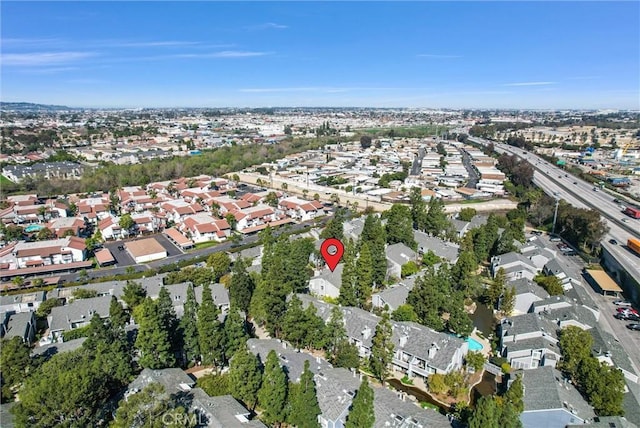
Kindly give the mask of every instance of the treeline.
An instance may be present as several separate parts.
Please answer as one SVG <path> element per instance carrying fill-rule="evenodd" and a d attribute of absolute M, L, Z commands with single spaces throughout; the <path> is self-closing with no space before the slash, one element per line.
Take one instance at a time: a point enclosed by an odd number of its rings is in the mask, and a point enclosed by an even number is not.
<path fill-rule="evenodd" d="M 201 174 L 220 176 L 233 171 L 237 171 L 253 165 L 272 161 L 293 153 L 319 148 L 325 143 L 321 140 L 285 140 L 276 145 L 234 145 L 211 150 L 204 150 L 200 156 L 177 156 L 167 159 L 155 159 L 145 163 L 130 165 L 118 165 L 111 163 L 103 162 L 100 167 L 86 172 L 80 180 L 26 180 L 24 184 L 11 184 L 3 185 L 4 191 L 8 194 L 24 191 L 35 191 L 40 194 L 59 194 L 82 193 L 100 191 L 105 192 L 125 186 L 143 186 L 151 182 L 169 180 L 183 177 L 196 176 Z"/>
<path fill-rule="evenodd" d="M 560 349 L 562 354 L 561 369 L 576 386 L 579 391 L 583 394 L 599 416 L 622 416 L 624 412 L 622 404 L 624 397 L 624 376 L 621 370 L 595 358 L 592 354 L 593 338 L 589 332 L 574 326 L 570 326 L 560 331 Z"/>
<path fill-rule="evenodd" d="M 470 135 L 474 137 L 485 138 L 492 138 L 497 132 L 512 131 L 516 131 L 533 127 L 536 125 L 532 123 L 514 122 L 505 122 L 503 123 L 479 124 L 471 127 L 469 131 Z"/>

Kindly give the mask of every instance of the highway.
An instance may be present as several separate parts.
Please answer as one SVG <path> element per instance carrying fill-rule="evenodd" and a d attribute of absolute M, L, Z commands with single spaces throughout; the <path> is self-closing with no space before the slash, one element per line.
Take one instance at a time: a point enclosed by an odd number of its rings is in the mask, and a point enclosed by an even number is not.
<path fill-rule="evenodd" d="M 640 283 L 640 258 L 626 248 L 627 239 L 631 236 L 640 237 L 640 220 L 630 218 L 623 214 L 619 205 L 612 201 L 616 198 L 620 199 L 623 197 L 613 196 L 602 190 L 594 191 L 592 185 L 547 162 L 543 159 L 531 153 L 493 141 L 497 153 L 509 152 L 529 161 L 535 168 L 533 182 L 549 195 L 563 200 L 578 208 L 588 208 L 595 209 L 601 212 L 610 230 L 605 236 L 601 243 L 636 280 Z M 624 328 L 628 322 L 615 319 L 613 315 L 616 309 L 612 302 L 612 298 L 604 296 L 597 292 L 583 279 L 581 285 L 595 302 L 601 313 L 599 321 L 600 326 L 615 337 L 624 348 L 635 368 L 636 374 L 640 374 L 640 356 L 637 351 L 640 347 L 640 333 Z M 472 138 L 469 139 L 481 144 L 488 144 L 487 140 Z M 579 263 L 571 257 L 561 256 L 571 263 Z M 610 243 L 611 238 L 615 240 L 617 244 Z M 581 262 L 578 269 L 582 269 Z"/>

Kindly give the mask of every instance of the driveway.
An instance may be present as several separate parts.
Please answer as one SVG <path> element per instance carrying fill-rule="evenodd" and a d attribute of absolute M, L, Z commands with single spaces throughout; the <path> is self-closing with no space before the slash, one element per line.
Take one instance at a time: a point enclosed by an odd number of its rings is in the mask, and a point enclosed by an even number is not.
<path fill-rule="evenodd" d="M 124 248 L 124 241 L 116 241 L 114 242 L 107 242 L 103 244 L 105 248 L 108 248 L 116 261 L 116 267 L 124 267 L 134 265 L 136 264 L 134 260 L 128 253 Z M 122 251 L 118 248 L 123 248 Z"/>

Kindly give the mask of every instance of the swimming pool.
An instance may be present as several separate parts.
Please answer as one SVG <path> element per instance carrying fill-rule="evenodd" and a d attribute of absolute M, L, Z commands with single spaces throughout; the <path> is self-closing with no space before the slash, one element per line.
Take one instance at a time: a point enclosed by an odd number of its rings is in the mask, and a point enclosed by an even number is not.
<path fill-rule="evenodd" d="M 35 232 L 36 232 L 44 228 L 45 227 L 37 224 L 33 224 L 28 226 L 23 230 L 28 233 Z"/>
<path fill-rule="evenodd" d="M 474 339 L 470 337 L 469 336 L 466 340 L 468 344 L 469 351 L 480 351 L 483 349 L 483 345 L 481 343 Z"/>

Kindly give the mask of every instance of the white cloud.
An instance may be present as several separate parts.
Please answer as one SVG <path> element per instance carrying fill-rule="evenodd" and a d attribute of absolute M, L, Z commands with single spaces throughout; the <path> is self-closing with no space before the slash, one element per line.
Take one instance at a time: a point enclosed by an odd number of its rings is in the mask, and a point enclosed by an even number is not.
<path fill-rule="evenodd" d="M 182 58 L 234 58 L 255 57 L 271 55 L 273 52 L 249 51 L 221 51 L 219 52 L 203 53 L 181 54 L 173 55 L 167 57 Z"/>
<path fill-rule="evenodd" d="M 557 83 L 558 82 L 544 81 L 539 81 L 535 82 L 525 82 L 511 83 L 505 84 L 502 86 L 536 86 L 553 85 Z"/>
<path fill-rule="evenodd" d="M 0 55 L 1 63 L 6 66 L 42 66 L 68 63 L 95 56 L 97 54 L 90 52 L 39 52 L 37 53 L 14 53 L 4 54 Z"/>
<path fill-rule="evenodd" d="M 145 42 L 131 41 L 115 41 L 113 42 L 104 42 L 105 45 L 117 47 L 130 47 L 134 48 L 143 47 L 173 47 L 192 46 L 199 45 L 201 42 L 185 41 L 149 41 Z"/>
<path fill-rule="evenodd" d="M 287 29 L 288 27 L 287 25 L 279 24 L 271 22 L 266 23 L 252 26 L 245 27 L 249 30 L 259 30 L 278 29 Z"/>

